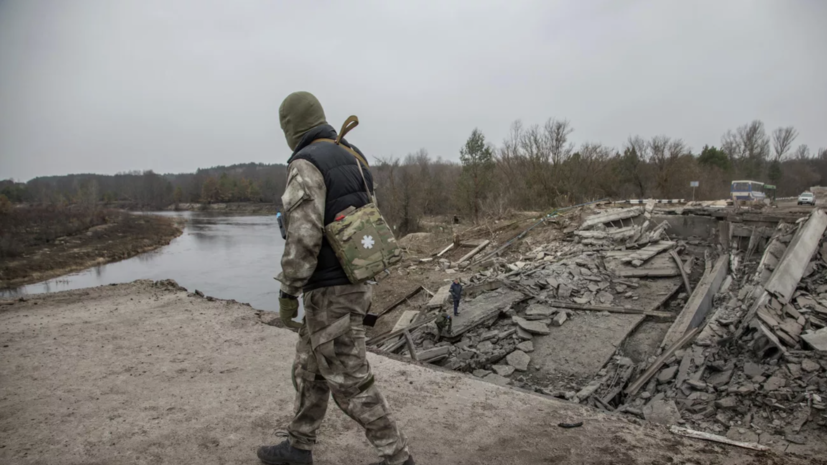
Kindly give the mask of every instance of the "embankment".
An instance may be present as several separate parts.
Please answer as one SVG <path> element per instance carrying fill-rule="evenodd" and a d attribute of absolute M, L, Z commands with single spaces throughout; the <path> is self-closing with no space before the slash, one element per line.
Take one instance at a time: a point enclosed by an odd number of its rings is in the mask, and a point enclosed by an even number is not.
<path fill-rule="evenodd" d="M 2 265 L 0 269 L 0 288 L 9 288 L 42 281 L 95 266 L 125 259 L 163 246 L 182 233 L 183 226 L 173 218 L 148 215 L 136 215 L 117 210 L 96 210 L 92 211 L 57 208 L 24 207 L 0 216 L 0 244 L 2 248 Z"/>
<path fill-rule="evenodd" d="M 41 295 L 0 307 L 0 464 L 64 463 L 69 464 L 107 464 L 258 463 L 253 453 L 257 445 L 281 441 L 274 433 L 285 428 L 292 416 L 294 393 L 289 374 L 296 340 L 295 333 L 263 324 L 261 313 L 235 302 L 201 299 L 169 282 L 141 282 Z M 764 454 L 673 436 L 663 427 L 489 383 L 455 372 L 448 372 L 373 354 L 368 355 L 378 380 L 419 464 L 610 464 L 696 463 L 713 464 L 824 464 L 824 459 Z M 318 464 L 368 463 L 375 457 L 361 430 L 331 403 L 314 458 Z M 557 424 L 583 421 L 582 428 L 562 429 Z"/>

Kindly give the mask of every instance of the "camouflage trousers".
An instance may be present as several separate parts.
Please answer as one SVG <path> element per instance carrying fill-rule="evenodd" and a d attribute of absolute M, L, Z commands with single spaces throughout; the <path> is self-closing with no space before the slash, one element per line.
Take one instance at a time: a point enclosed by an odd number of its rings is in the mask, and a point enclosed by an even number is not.
<path fill-rule="evenodd" d="M 365 329 L 362 321 L 370 305 L 372 292 L 368 285 L 345 285 L 317 289 L 304 294 L 305 323 L 300 330 L 293 370 L 294 385 L 296 389 L 295 416 L 288 429 L 291 446 L 310 451 L 316 441 L 316 434 L 324 418 L 331 392 L 337 405 L 364 428 L 366 436 L 381 456 L 392 465 L 401 464 L 408 458 L 407 440 L 391 417 L 387 403 L 374 382 L 369 363 L 366 359 Z"/>

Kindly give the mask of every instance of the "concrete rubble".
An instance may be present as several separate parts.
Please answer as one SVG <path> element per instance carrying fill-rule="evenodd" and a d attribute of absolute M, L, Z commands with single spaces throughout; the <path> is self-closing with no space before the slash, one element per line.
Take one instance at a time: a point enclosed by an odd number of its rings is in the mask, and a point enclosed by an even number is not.
<path fill-rule="evenodd" d="M 463 277 L 466 292 L 452 334 L 440 335 L 432 322 L 411 333 L 418 351 L 447 348 L 439 365 L 498 384 L 512 386 L 667 425 L 680 424 L 701 432 L 723 435 L 734 441 L 765 444 L 776 450 L 825 443 L 827 420 L 827 216 L 822 210 L 793 214 L 718 207 L 647 203 L 642 206 L 613 209 L 589 215 L 583 210 L 558 223 L 560 239 L 538 244 L 522 252 L 504 252 L 467 265 L 471 275 Z M 583 346 L 556 347 L 554 342 L 574 331 Z M 585 369 L 566 373 L 555 360 L 565 351 L 564 361 Z M 638 328 L 657 328 L 656 338 L 639 342 Z M 379 349 L 406 354 L 405 345 L 391 340 Z M 418 318 L 422 321 L 435 310 L 423 308 Z M 597 359 L 578 359 L 594 351 Z M 609 330 L 618 341 L 601 336 Z"/>

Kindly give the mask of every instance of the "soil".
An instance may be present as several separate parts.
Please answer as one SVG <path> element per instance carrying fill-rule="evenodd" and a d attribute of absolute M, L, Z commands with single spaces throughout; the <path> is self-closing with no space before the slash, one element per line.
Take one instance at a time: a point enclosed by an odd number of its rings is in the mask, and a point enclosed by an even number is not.
<path fill-rule="evenodd" d="M 256 464 L 255 446 L 282 441 L 275 433 L 283 431 L 292 416 L 294 391 L 289 376 L 296 340 L 295 333 L 260 323 L 260 312 L 234 302 L 199 298 L 169 283 L 140 282 L 43 295 L 0 308 L 0 463 L 13 465 L 50 463 L 79 464 Z M 419 464 L 722 464 L 730 465 L 827 464 L 824 458 L 762 453 L 675 436 L 666 429 L 621 415 L 601 413 L 586 407 L 480 381 L 469 376 L 368 353 L 377 380 Z M 313 456 L 317 464 L 355 464 L 376 459 L 360 428 L 331 404 Z M 557 424 L 580 421 L 584 426 L 565 430 Z"/>
<path fill-rule="evenodd" d="M 182 225 L 172 218 L 149 215 L 136 215 L 123 212 L 114 211 L 106 215 L 106 223 L 89 228 L 68 236 L 64 236 L 48 242 L 26 247 L 21 256 L 5 259 L 0 270 L 0 288 L 16 287 L 46 280 L 92 267 L 129 258 L 155 249 L 168 244 L 183 231 Z"/>

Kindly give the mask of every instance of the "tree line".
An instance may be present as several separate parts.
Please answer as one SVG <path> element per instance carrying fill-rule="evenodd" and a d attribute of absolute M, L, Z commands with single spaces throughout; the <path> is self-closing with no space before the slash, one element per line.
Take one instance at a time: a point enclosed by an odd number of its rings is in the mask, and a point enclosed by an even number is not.
<path fill-rule="evenodd" d="M 569 121 L 551 118 L 542 125 L 525 126 L 521 121 L 515 121 L 499 147 L 491 143 L 475 128 L 460 151 L 460 163 L 430 158 L 424 149 L 403 158 L 383 158 L 374 167 L 380 209 L 401 234 L 418 230 L 421 217 L 433 215 L 461 215 L 473 220 L 486 216 L 500 216 L 512 211 L 542 211 L 603 198 L 693 198 L 690 181 L 700 181 L 693 195 L 698 201 L 729 198 L 731 180 L 746 179 L 777 185 L 777 196 L 795 196 L 815 185 L 827 185 L 827 149 L 812 151 L 805 145 L 793 146 L 798 134 L 794 127 L 780 127 L 768 133 L 762 121 L 754 121 L 724 133 L 718 146 L 706 145 L 694 153 L 682 139 L 661 135 L 652 137 L 630 136 L 619 149 L 598 143 L 584 143 L 577 146 L 570 141 L 574 129 Z"/>
<path fill-rule="evenodd" d="M 10 180 L 0 181 L 0 194 L 13 203 L 29 203 L 51 205 L 96 205 L 103 204 L 142 209 L 159 209 L 182 203 L 258 202 L 277 202 L 283 192 L 286 180 L 286 165 L 249 163 L 200 169 L 194 173 L 176 174 L 159 174 L 150 170 L 121 173 L 115 175 L 77 174 L 34 178 L 26 183 L 16 183 Z"/>
<path fill-rule="evenodd" d="M 489 142 L 481 131 L 474 129 L 459 153 L 460 162 L 431 157 L 424 148 L 403 157 L 374 157 L 372 166 L 380 209 L 401 235 L 419 229 L 422 216 L 459 215 L 466 219 L 505 215 L 510 211 L 541 211 L 602 198 L 691 198 L 690 180 L 701 182 L 694 194 L 697 200 L 727 199 L 731 180 L 747 179 L 777 184 L 779 196 L 794 196 L 814 185 L 827 185 L 827 149 L 812 151 L 805 145 L 794 146 L 798 133 L 793 127 L 780 127 L 769 133 L 761 121 L 754 121 L 724 133 L 718 145 L 706 145 L 695 153 L 681 139 L 663 135 L 651 137 L 630 136 L 619 149 L 591 141 L 577 146 L 570 140 L 574 129 L 568 120 L 551 118 L 541 125 L 527 126 L 516 120 L 499 146 Z M 79 174 L 35 178 L 26 183 L 0 180 L 0 197 L 14 203 L 97 205 L 101 203 L 125 207 L 157 209 L 180 203 L 271 202 L 278 204 L 286 182 L 286 165 L 249 163 L 203 169 L 184 174 L 158 174 L 151 171 L 122 173 L 114 175 Z"/>

